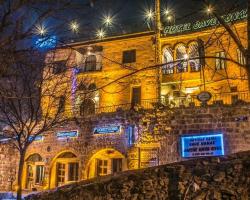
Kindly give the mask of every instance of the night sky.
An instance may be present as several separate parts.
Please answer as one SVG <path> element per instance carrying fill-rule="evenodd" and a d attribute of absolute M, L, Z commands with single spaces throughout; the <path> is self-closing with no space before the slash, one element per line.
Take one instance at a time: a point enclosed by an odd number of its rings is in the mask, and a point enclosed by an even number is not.
<path fill-rule="evenodd" d="M 80 17 L 80 15 L 76 16 L 82 19 L 80 21 L 81 25 L 81 30 L 75 39 L 76 40 L 83 39 L 88 37 L 93 38 L 96 30 L 100 29 L 104 29 L 108 36 L 145 31 L 152 29 L 152 24 L 147 24 L 144 16 L 146 11 L 154 8 L 154 0 L 95 0 L 94 7 L 90 8 L 87 16 Z M 185 22 L 190 22 L 203 19 L 209 17 L 204 11 L 206 7 L 201 0 L 161 0 L 161 10 L 168 8 L 174 14 L 175 20 L 174 24 L 179 24 Z M 218 13 L 223 14 L 244 8 L 246 8 L 246 0 L 214 0 L 209 2 L 211 3 Z M 103 26 L 102 21 L 103 21 L 103 17 L 108 15 L 112 16 L 114 21 L 112 26 L 108 28 Z M 162 14 L 162 20 L 164 26 L 167 23 L 167 21 Z M 89 31 L 83 31 L 83 29 L 87 30 Z"/>

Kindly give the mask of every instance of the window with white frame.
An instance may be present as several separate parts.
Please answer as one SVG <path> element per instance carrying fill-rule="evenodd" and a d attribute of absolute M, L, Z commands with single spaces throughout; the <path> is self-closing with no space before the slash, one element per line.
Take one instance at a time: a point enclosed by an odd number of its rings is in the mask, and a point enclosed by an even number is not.
<path fill-rule="evenodd" d="M 198 59 L 199 55 L 198 46 L 197 42 L 192 42 L 189 46 L 188 50 L 189 60 L 190 70 L 191 72 L 195 72 L 200 71 L 200 60 Z M 197 59 L 194 59 L 195 58 Z"/>
<path fill-rule="evenodd" d="M 163 52 L 163 63 L 168 63 L 166 64 L 162 67 L 162 73 L 165 74 L 173 74 L 174 72 L 174 64 L 170 62 L 173 62 L 174 58 L 173 57 L 173 52 L 171 48 L 167 47 Z"/>
<path fill-rule="evenodd" d="M 225 52 L 223 51 L 219 52 L 216 52 L 216 53 L 215 57 L 216 55 L 215 66 L 216 70 L 221 70 L 226 68 L 226 62 L 224 58 L 226 58 Z"/>
<path fill-rule="evenodd" d="M 186 72 L 188 71 L 188 64 L 186 60 L 185 60 L 187 57 L 186 46 L 185 48 L 184 44 L 179 44 L 178 46 L 177 44 L 176 51 L 176 60 L 180 60 L 179 61 L 177 64 L 177 73 Z"/>

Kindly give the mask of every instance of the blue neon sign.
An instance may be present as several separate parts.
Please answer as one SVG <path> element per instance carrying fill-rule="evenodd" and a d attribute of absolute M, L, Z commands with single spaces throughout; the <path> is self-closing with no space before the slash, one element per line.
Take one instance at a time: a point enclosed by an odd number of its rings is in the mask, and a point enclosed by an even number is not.
<path fill-rule="evenodd" d="M 44 37 L 36 39 L 35 43 L 36 47 L 42 49 L 46 49 L 55 48 L 57 43 L 57 37 L 55 36 L 47 36 L 45 37 Z"/>
<path fill-rule="evenodd" d="M 78 136 L 78 131 L 64 131 L 62 132 L 58 132 L 57 134 L 57 138 L 61 139 L 68 138 L 73 138 Z"/>
<path fill-rule="evenodd" d="M 120 132 L 120 126 L 115 126 L 115 125 L 113 126 L 109 126 L 99 127 L 95 127 L 93 132 L 95 133 L 93 134 L 103 134 L 112 133 L 116 133 Z"/>
<path fill-rule="evenodd" d="M 190 135 L 185 135 L 181 136 L 181 156 L 184 158 L 196 157 L 215 156 L 220 156 L 224 155 L 224 149 L 223 134 L 219 133 L 215 134 L 210 134 Z"/>

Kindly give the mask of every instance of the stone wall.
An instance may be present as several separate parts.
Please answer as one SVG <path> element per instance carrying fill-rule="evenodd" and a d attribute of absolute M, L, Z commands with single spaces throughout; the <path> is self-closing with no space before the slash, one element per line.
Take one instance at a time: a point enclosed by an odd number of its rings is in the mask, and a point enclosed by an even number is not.
<path fill-rule="evenodd" d="M 139 108 L 135 111 L 120 111 L 116 113 L 104 114 L 96 116 L 80 122 L 81 124 L 71 123 L 44 134 L 44 139 L 33 143 L 28 150 L 26 158 L 33 154 L 38 154 L 42 157 L 45 168 L 45 179 L 43 185 L 37 188 L 38 190 L 43 189 L 49 189 L 55 187 L 51 182 L 55 176 L 51 172 L 56 159 L 62 152 L 71 152 L 75 154 L 79 162 L 79 180 L 86 179 L 87 165 L 91 158 L 99 151 L 105 149 L 114 149 L 123 155 L 124 159 L 124 165 L 123 170 L 131 170 L 181 161 L 186 160 L 180 156 L 180 136 L 188 134 L 201 134 L 217 132 L 223 132 L 225 153 L 227 155 L 242 151 L 250 150 L 250 106 L 247 104 L 238 106 L 220 106 L 194 107 L 171 109 L 164 107 L 159 107 L 154 110 L 142 110 Z M 17 170 L 17 165 L 15 164 L 16 156 L 12 153 L 13 149 L 9 148 L 1 143 L 1 150 L 0 154 L 1 158 L 0 163 L 1 175 L 0 190 L 10 190 L 8 179 L 10 178 L 9 172 L 15 180 L 15 173 Z M 118 124 L 122 127 L 120 133 L 95 135 L 92 127 L 109 125 L 111 124 Z M 137 135 L 135 143 L 131 145 L 128 144 L 128 138 L 125 132 L 126 125 L 135 125 L 137 128 Z M 78 130 L 79 134 L 77 138 L 72 138 L 60 140 L 55 136 L 58 131 L 66 131 L 69 130 Z M 26 179 L 25 173 L 23 179 Z"/>
<path fill-rule="evenodd" d="M 104 177 L 89 184 L 82 182 L 77 183 L 59 188 L 53 191 L 49 191 L 27 197 L 26 200 L 72 200 L 108 200 L 129 199 L 133 200 L 140 199 L 148 199 L 152 200 L 161 199 L 190 199 L 194 200 L 209 199 L 235 199 L 248 200 L 250 197 L 250 152 L 245 152 L 243 153 L 237 154 L 222 158 L 218 157 L 186 161 L 169 165 L 164 165 L 143 170 L 133 171 L 123 173 L 117 176 Z"/>
<path fill-rule="evenodd" d="M 13 147 L 13 146 L 6 144 L 1 144 L 0 142 L 0 191 L 10 191 L 14 189 L 14 181 L 16 180 L 17 164 L 17 153 Z"/>

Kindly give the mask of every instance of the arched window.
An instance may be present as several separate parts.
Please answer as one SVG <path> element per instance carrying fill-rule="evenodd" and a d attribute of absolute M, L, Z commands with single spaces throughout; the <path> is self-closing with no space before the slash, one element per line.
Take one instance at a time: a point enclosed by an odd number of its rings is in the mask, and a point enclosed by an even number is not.
<path fill-rule="evenodd" d="M 38 154 L 36 153 L 31 155 L 25 160 L 28 162 L 41 162 L 42 161 L 42 157 Z"/>
<path fill-rule="evenodd" d="M 85 71 L 95 71 L 96 69 L 96 63 L 97 65 L 96 56 L 94 55 L 90 55 L 86 58 L 85 63 Z"/>
<path fill-rule="evenodd" d="M 90 115 L 95 113 L 95 102 L 91 99 L 86 99 L 81 103 L 80 108 L 80 114 L 81 116 L 85 116 Z"/>
<path fill-rule="evenodd" d="M 187 59 L 187 55 L 188 57 L 186 50 L 186 46 L 185 48 L 184 44 L 178 44 L 176 48 L 176 60 L 180 60 L 180 61 L 177 65 L 177 71 L 178 73 L 183 72 L 187 72 L 188 70 L 188 66 L 187 61 L 184 60 Z"/>
<path fill-rule="evenodd" d="M 188 50 L 189 60 L 190 70 L 193 72 L 199 71 L 200 69 L 200 63 L 199 59 L 192 59 L 195 58 L 199 57 L 198 45 L 197 42 L 193 42 L 189 44 Z"/>
<path fill-rule="evenodd" d="M 164 49 L 163 54 L 163 63 L 170 63 L 165 65 L 164 65 L 162 69 L 163 74 L 173 74 L 174 72 L 174 64 L 169 62 L 173 62 L 174 58 L 173 60 L 173 52 L 171 48 L 168 47 Z"/>
<path fill-rule="evenodd" d="M 38 185 L 43 185 L 44 178 L 45 174 L 45 170 L 43 160 L 41 156 L 38 154 L 37 153 L 30 155 L 25 161 L 26 171 L 25 188 L 27 189 L 31 189 L 37 186 Z"/>
<path fill-rule="evenodd" d="M 60 158 L 74 158 L 78 157 L 74 154 L 70 152 L 65 152 L 61 154 L 57 157 Z"/>
<path fill-rule="evenodd" d="M 74 182 L 79 180 L 79 172 L 80 174 L 79 167 L 79 160 L 76 155 L 70 152 L 65 152 L 61 154 L 55 159 L 51 169 L 54 175 L 54 176 L 51 177 L 51 186 L 54 187 L 60 186 L 66 184 Z"/>

